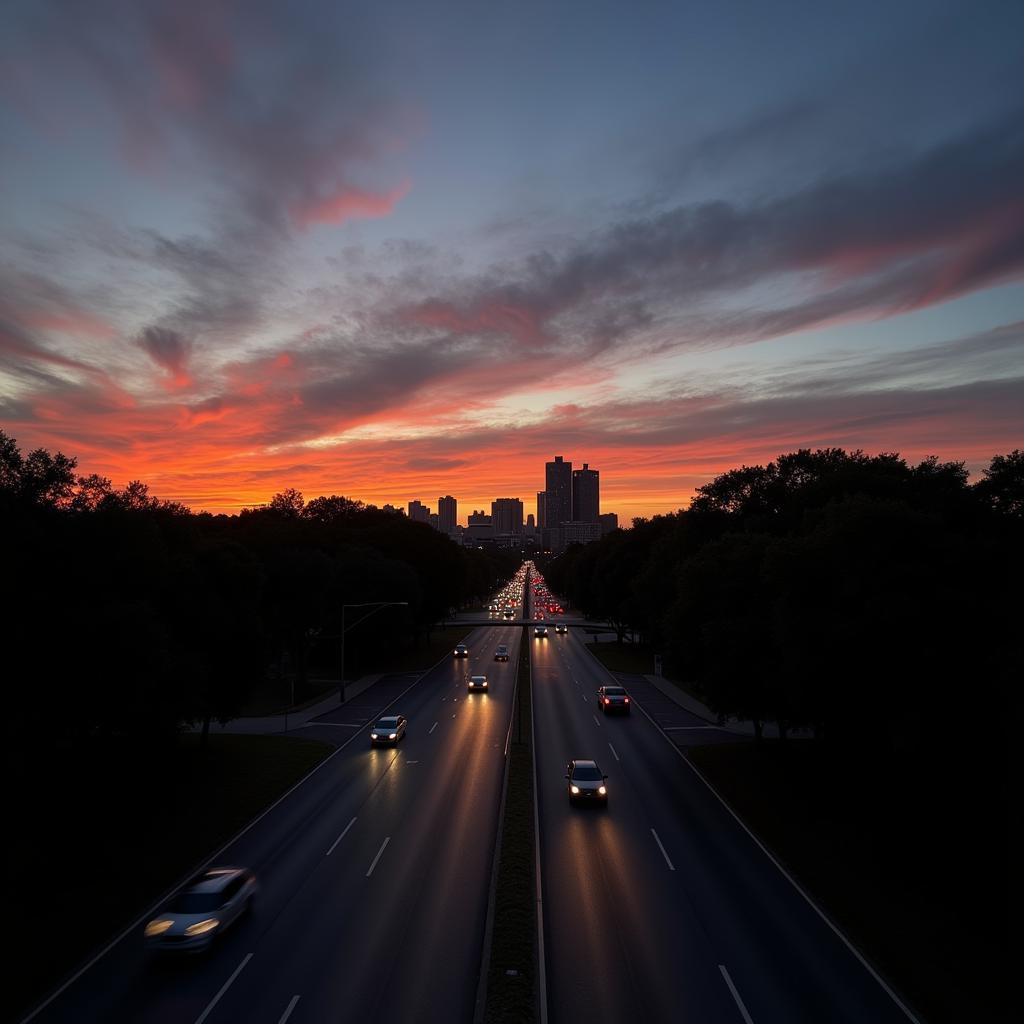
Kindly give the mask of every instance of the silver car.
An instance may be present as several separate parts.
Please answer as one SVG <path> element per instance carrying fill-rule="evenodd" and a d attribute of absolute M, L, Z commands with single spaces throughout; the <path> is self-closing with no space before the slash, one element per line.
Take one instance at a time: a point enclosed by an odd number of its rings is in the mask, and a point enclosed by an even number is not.
<path fill-rule="evenodd" d="M 603 775 L 595 760 L 576 759 L 568 763 L 565 777 L 568 781 L 568 796 L 571 804 L 582 803 L 607 805 L 608 796 L 606 782 L 607 776 Z"/>
<path fill-rule="evenodd" d="M 396 745 L 405 736 L 407 721 L 404 716 L 398 715 L 394 716 L 385 716 L 380 718 L 370 732 L 371 746 L 391 744 Z"/>
<path fill-rule="evenodd" d="M 207 870 L 176 895 L 160 915 L 148 923 L 145 929 L 145 940 L 148 947 L 155 949 L 196 952 L 204 950 L 240 916 L 250 910 L 257 887 L 255 876 L 246 868 L 222 867 Z"/>

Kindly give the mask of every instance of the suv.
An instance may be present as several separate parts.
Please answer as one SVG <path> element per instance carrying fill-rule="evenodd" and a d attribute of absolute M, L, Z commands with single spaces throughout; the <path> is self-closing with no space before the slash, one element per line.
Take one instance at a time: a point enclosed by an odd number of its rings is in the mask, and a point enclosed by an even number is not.
<path fill-rule="evenodd" d="M 607 776 L 603 775 L 595 760 L 576 759 L 568 763 L 565 777 L 568 781 L 568 792 L 570 803 L 575 804 L 581 802 L 607 804 L 607 789 L 606 784 Z"/>
<path fill-rule="evenodd" d="M 625 689 L 621 686 L 608 685 L 600 687 L 597 691 L 598 701 L 602 711 L 606 714 L 613 712 L 621 712 L 629 715 L 631 708 L 630 699 Z"/>
<path fill-rule="evenodd" d="M 494 659 L 496 661 L 502 661 L 509 662 L 509 651 L 507 645 L 501 644 L 496 649 Z"/>

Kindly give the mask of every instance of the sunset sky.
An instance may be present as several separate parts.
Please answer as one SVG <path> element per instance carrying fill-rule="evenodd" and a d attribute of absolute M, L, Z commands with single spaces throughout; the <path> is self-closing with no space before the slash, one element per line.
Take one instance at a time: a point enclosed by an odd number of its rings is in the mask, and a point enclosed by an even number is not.
<path fill-rule="evenodd" d="M 717 472 L 800 448 L 830 445 L 965 461 L 975 474 L 995 455 L 1024 445 L 1024 5 L 1018 0 L 829 3 L 731 0 L 408 3 L 13 0 L 0 13 L 0 424 L 23 448 L 60 449 L 120 486 L 138 477 L 159 497 L 219 512 L 265 501 L 283 488 L 398 504 L 455 494 L 461 518 L 499 496 L 522 496 L 530 513 L 553 455 L 601 470 L 603 510 L 628 518 L 675 510 Z"/>

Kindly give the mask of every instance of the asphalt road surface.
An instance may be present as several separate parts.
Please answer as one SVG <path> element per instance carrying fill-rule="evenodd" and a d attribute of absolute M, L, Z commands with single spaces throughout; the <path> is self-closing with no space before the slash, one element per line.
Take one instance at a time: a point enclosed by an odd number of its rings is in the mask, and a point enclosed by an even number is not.
<path fill-rule="evenodd" d="M 473 1019 L 521 627 L 494 626 L 477 629 L 469 636 L 470 658 L 444 661 L 401 696 L 390 710 L 409 718 L 408 734 L 398 748 L 370 748 L 366 721 L 409 680 L 385 680 L 359 698 L 357 704 L 325 716 L 321 728 L 357 736 L 220 855 L 217 862 L 252 867 L 261 885 L 253 913 L 228 931 L 206 956 L 154 957 L 143 949 L 141 928 L 124 938 L 34 1017 L 32 1022 L 166 1022 L 172 1024 L 359 1022 L 378 1016 L 393 1020 L 454 1023 Z M 472 671 L 488 674 L 491 692 L 467 694 L 466 678 Z M 498 643 L 510 646 L 509 663 L 492 660 Z M 374 690 L 382 703 L 372 708 Z"/>
<path fill-rule="evenodd" d="M 596 689 L 614 681 L 584 647 L 579 635 L 550 632 L 546 641 L 530 636 L 549 1020 L 553 1024 L 644 1021 L 713 1024 L 884 1024 L 912 1020 L 764 853 L 649 720 L 637 708 L 628 716 L 604 717 L 597 706 Z M 608 809 L 569 806 L 564 776 L 568 760 L 594 758 L 608 777 Z"/>

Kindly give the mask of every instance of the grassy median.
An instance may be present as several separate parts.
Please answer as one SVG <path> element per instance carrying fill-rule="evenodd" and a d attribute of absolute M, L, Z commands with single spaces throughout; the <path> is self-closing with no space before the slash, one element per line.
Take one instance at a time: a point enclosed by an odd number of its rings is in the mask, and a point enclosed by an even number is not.
<path fill-rule="evenodd" d="M 517 707 L 514 711 L 512 739 L 510 746 L 507 787 L 495 900 L 494 920 L 484 1020 L 489 1024 L 521 1024 L 536 1019 L 536 949 L 537 917 L 535 894 L 535 847 L 529 644 L 527 631 L 524 627 L 518 666 Z"/>
<path fill-rule="evenodd" d="M 198 735 L 186 734 L 159 746 L 112 739 L 51 755 L 22 774 L 14 797 L 17 828 L 9 844 L 9 869 L 18 883 L 8 888 L 9 919 L 19 922 L 14 966 L 6 986 L 6 1019 L 29 1009 L 84 959 L 130 923 L 187 872 L 209 856 L 331 752 L 330 745 L 303 739 L 267 736 L 211 735 L 206 753 L 200 750 Z"/>

